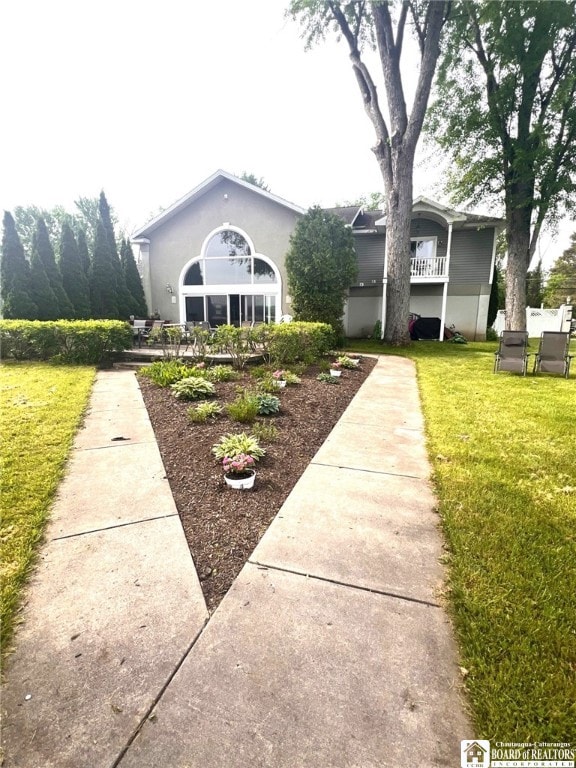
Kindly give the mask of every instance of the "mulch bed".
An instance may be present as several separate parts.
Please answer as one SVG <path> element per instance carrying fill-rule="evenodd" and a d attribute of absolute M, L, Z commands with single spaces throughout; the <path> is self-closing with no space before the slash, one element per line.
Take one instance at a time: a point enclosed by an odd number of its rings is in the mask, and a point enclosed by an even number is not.
<path fill-rule="evenodd" d="M 253 490 L 234 490 L 226 487 L 221 466 L 212 455 L 211 448 L 225 434 L 232 432 L 251 432 L 251 426 L 232 422 L 226 414 L 213 422 L 199 424 L 190 422 L 186 413 L 193 403 L 178 401 L 169 390 L 157 387 L 144 377 L 139 377 L 140 386 L 158 443 L 170 485 L 202 586 L 209 612 L 215 610 L 301 475 L 375 364 L 372 358 L 363 358 L 358 370 L 344 371 L 337 386 L 317 381 L 318 368 L 311 367 L 302 376 L 302 383 L 279 390 L 281 413 L 260 420 L 273 424 L 278 430 L 278 436 L 271 442 L 260 441 L 267 453 L 257 464 L 256 482 Z M 255 380 L 245 371 L 238 381 L 216 383 L 218 401 L 222 406 L 235 399 L 238 387 L 255 387 Z"/>

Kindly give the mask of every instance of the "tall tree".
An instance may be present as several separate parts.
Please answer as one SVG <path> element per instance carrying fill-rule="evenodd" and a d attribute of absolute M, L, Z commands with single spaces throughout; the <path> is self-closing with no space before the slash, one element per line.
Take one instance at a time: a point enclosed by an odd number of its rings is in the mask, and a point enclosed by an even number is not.
<path fill-rule="evenodd" d="M 90 288 L 90 298 L 92 317 L 99 319 L 117 319 L 119 315 L 115 276 L 111 267 L 110 258 L 109 240 L 103 222 L 98 220 L 91 263 L 89 284 Z"/>
<path fill-rule="evenodd" d="M 76 235 L 79 259 L 86 277 L 88 278 L 90 271 L 90 257 L 85 230 L 81 228 L 79 228 Z"/>
<path fill-rule="evenodd" d="M 54 308 L 55 318 L 73 318 L 75 315 L 73 306 L 64 289 L 61 274 L 55 259 L 54 251 L 51 243 L 47 227 L 43 219 L 39 218 L 37 221 L 36 229 L 34 233 L 32 246 L 33 252 L 37 251 L 39 257 L 43 262 L 47 277 L 56 300 L 56 305 Z"/>
<path fill-rule="evenodd" d="M 413 173 L 415 154 L 425 115 L 432 82 L 440 50 L 440 37 L 450 5 L 442 0 L 427 2 L 408 0 L 398 3 L 363 0 L 355 2 L 331 0 L 292 0 L 288 13 L 303 25 L 308 46 L 325 38 L 329 30 L 334 29 L 347 42 L 350 59 L 366 112 L 375 130 L 376 143 L 373 149 L 383 178 L 386 203 L 386 225 L 387 281 L 385 340 L 393 344 L 409 344 L 408 322 L 410 287 L 410 225 L 413 196 Z M 410 113 L 407 108 L 401 65 L 405 31 L 410 18 L 419 48 L 418 64 L 419 68 L 415 94 Z M 363 46 L 375 43 L 381 66 L 387 103 L 388 121 L 382 110 L 375 81 L 363 57 Z"/>
<path fill-rule="evenodd" d="M 452 21 L 450 40 L 439 69 L 438 98 L 431 112 L 430 130 L 454 162 L 449 188 L 455 202 L 492 199 L 504 205 L 507 225 L 506 310 L 506 328 L 522 329 L 526 327 L 526 276 L 543 224 L 557 220 L 563 209 L 573 203 L 576 176 L 576 4 L 571 0 L 504 0 L 500 2 L 478 0 L 458 3 Z"/>
<path fill-rule="evenodd" d="M 543 301 L 543 278 L 542 263 L 541 258 L 533 270 L 528 271 L 526 279 L 526 303 L 527 307 L 540 307 Z"/>
<path fill-rule="evenodd" d="M 140 275 L 138 271 L 131 244 L 126 238 L 122 238 L 120 250 L 120 258 L 127 288 L 130 293 L 132 300 L 132 309 L 131 313 L 136 317 L 143 318 L 147 317 L 147 306 L 141 279 Z"/>
<path fill-rule="evenodd" d="M 259 187 L 268 192 L 270 192 L 270 189 L 263 178 L 263 177 L 258 178 L 255 174 L 244 171 L 240 177 L 242 180 Z"/>
<path fill-rule="evenodd" d="M 38 248 L 37 238 L 33 237 L 31 257 L 30 262 L 31 296 L 37 307 L 37 311 L 35 319 L 44 321 L 47 320 L 55 320 L 59 318 L 59 303 L 50 283 L 41 255 Z"/>
<path fill-rule="evenodd" d="M 90 297 L 88 280 L 81 262 L 78 247 L 73 232 L 69 223 L 65 221 L 62 226 L 59 248 L 59 267 L 62 278 L 63 287 L 73 306 L 76 319 L 88 319 L 91 315 Z"/>
<path fill-rule="evenodd" d="M 339 217 L 314 206 L 298 223 L 290 239 L 290 247 L 285 261 L 294 312 L 299 320 L 325 322 L 331 325 L 339 339 L 343 336 L 342 320 L 347 291 L 357 275 L 357 256 L 354 248 L 352 232 Z"/>
<path fill-rule="evenodd" d="M 0 261 L 0 294 L 2 301 L 2 313 L 5 318 L 18 319 L 35 319 L 38 309 L 31 297 L 31 282 L 30 267 L 24 253 L 24 249 L 18 234 L 13 216 L 5 210 L 3 220 L 2 250 Z"/>
<path fill-rule="evenodd" d="M 62 223 L 67 215 L 65 209 L 61 206 L 56 206 L 51 209 L 44 209 L 34 205 L 27 206 L 16 206 L 14 210 L 14 217 L 18 233 L 26 255 L 30 257 L 32 250 L 32 243 L 37 224 L 38 219 L 42 218 L 45 223 L 53 248 L 57 244 Z"/>
<path fill-rule="evenodd" d="M 548 307 L 557 307 L 569 300 L 576 305 L 576 233 L 571 234 L 571 245 L 554 263 L 549 273 L 547 283 L 544 292 L 544 301 Z"/>
<path fill-rule="evenodd" d="M 113 275 L 115 290 L 115 301 L 117 308 L 117 318 L 127 320 L 132 313 L 132 299 L 127 287 L 123 270 L 119 259 L 113 222 L 110 207 L 102 190 L 99 200 L 99 221 L 102 225 L 104 230 L 107 253 L 109 266 Z"/>

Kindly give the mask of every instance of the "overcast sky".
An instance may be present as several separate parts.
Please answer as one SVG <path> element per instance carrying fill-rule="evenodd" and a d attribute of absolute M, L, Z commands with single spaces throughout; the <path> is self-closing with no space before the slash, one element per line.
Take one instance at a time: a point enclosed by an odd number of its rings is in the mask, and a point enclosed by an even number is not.
<path fill-rule="evenodd" d="M 178 199 L 220 168 L 239 175 L 244 171 L 263 177 L 274 194 L 305 207 L 316 203 L 328 207 L 382 189 L 381 175 L 370 148 L 374 140 L 373 128 L 365 114 L 344 44 L 332 39 L 306 53 L 296 24 L 283 18 L 289 0 L 161 0 L 8 0 L 3 7 L 0 77 L 4 114 L 1 124 L 0 209 L 12 210 L 16 205 L 63 206 L 72 211 L 74 198 L 96 197 L 102 188 L 123 225 L 129 232 Z M 416 168 L 414 192 L 444 201 L 437 151 L 422 152 Z M 564 226 L 556 245 L 545 245 L 545 261 L 551 261 L 567 247 L 572 226 Z"/>

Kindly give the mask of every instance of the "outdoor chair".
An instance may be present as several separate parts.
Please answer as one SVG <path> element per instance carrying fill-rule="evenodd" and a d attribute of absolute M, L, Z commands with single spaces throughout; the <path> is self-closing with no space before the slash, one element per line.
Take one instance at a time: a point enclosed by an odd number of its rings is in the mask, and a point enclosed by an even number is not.
<path fill-rule="evenodd" d="M 541 336 L 538 351 L 535 356 L 533 373 L 545 372 L 559 374 L 569 378 L 570 366 L 571 361 L 574 356 L 569 354 L 570 334 L 563 332 L 543 332 Z"/>
<path fill-rule="evenodd" d="M 494 373 L 498 371 L 506 371 L 520 373 L 524 376 L 526 375 L 529 353 L 527 352 L 528 338 L 528 333 L 525 331 L 516 331 L 506 330 L 501 332 L 499 347 L 495 354 Z"/>

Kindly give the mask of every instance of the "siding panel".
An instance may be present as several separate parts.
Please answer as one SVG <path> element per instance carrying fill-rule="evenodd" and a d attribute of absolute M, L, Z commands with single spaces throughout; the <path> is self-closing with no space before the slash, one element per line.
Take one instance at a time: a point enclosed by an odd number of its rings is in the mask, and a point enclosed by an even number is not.
<path fill-rule="evenodd" d="M 485 283 L 489 282 L 494 233 L 493 227 L 475 230 L 453 230 L 450 266 L 450 283 Z"/>
<path fill-rule="evenodd" d="M 362 283 L 366 286 L 373 285 L 382 285 L 384 270 L 385 248 L 385 235 L 356 235 L 354 238 L 355 249 L 358 257 L 358 276 L 355 285 Z"/>

